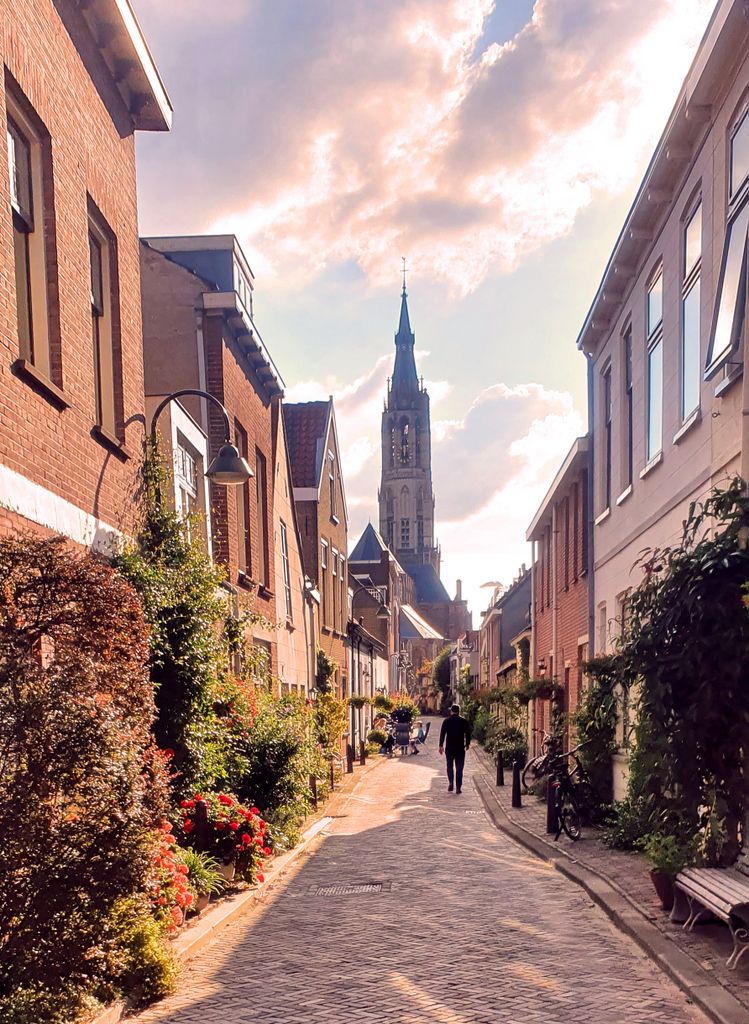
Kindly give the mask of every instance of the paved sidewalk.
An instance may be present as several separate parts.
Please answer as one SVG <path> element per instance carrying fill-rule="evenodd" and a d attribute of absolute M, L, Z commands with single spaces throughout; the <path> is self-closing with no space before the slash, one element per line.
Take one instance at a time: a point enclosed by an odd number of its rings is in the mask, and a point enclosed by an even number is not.
<path fill-rule="evenodd" d="M 727 927 L 717 922 L 702 924 L 689 933 L 679 925 L 670 922 L 668 914 L 662 910 L 648 875 L 650 865 L 642 854 L 613 850 L 602 844 L 597 829 L 585 828 L 581 842 L 573 843 L 563 834 L 557 842 L 546 831 L 546 801 L 523 793 L 521 810 L 511 807 L 511 772 L 505 772 L 506 787 L 496 787 L 494 761 L 484 751 L 478 751 L 477 755 L 495 798 L 510 822 L 525 829 L 548 846 L 550 856 L 567 858 L 594 871 L 606 880 L 670 941 L 712 975 L 715 981 L 746 1007 L 749 1023 L 749 961 L 741 961 L 735 971 L 728 971 L 726 960 L 733 948 Z"/>
<path fill-rule="evenodd" d="M 256 908 L 226 930 L 185 968 L 177 994 L 136 1017 L 137 1024 L 351 1024 L 423 1022 L 442 1024 L 681 1024 L 704 1024 L 706 1019 L 630 940 L 621 935 L 581 889 L 497 831 L 487 818 L 469 776 L 481 767 L 471 751 L 463 795 L 448 794 L 432 734 L 427 750 L 418 756 L 393 759 L 365 776 L 329 828 L 265 895 Z"/>

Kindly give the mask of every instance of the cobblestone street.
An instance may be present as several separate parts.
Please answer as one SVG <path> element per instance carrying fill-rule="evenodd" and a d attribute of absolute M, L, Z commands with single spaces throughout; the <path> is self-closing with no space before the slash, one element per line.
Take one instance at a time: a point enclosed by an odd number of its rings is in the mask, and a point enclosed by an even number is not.
<path fill-rule="evenodd" d="M 464 793 L 447 794 L 433 728 L 426 752 L 382 764 L 364 778 L 331 826 L 265 895 L 256 908 L 226 930 L 185 968 L 175 995 L 140 1015 L 137 1024 L 297 1024 L 382 1021 L 451 1024 L 573 1024 L 673 1024 L 706 1020 L 627 938 L 621 936 L 579 888 L 520 848 L 489 825 L 471 780 L 473 753 L 469 752 Z M 381 891 L 340 891 L 363 883 L 381 883 Z"/>

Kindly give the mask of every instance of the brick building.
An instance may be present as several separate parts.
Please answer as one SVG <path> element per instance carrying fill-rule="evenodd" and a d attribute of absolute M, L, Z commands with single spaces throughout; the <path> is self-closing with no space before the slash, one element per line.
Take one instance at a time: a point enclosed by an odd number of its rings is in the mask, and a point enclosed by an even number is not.
<path fill-rule="evenodd" d="M 205 390 L 223 403 L 229 415 L 234 443 L 252 468 L 254 476 L 240 486 L 210 485 L 211 544 L 214 558 L 226 566 L 229 586 L 238 604 L 263 616 L 269 625 L 253 624 L 250 640 L 267 655 L 274 675 L 278 669 L 276 623 L 276 563 L 274 545 L 273 484 L 275 477 L 273 406 L 281 400 L 283 383 L 252 319 L 252 273 L 235 237 L 230 235 L 144 239 L 141 245 L 145 393 L 153 400 L 185 387 Z M 180 401 L 208 436 L 208 458 L 212 458 L 224 442 L 224 427 L 219 410 L 203 399 L 186 397 Z"/>
<path fill-rule="evenodd" d="M 135 130 L 169 130 L 172 109 L 129 4 L 97 0 L 85 5 L 66 0 L 0 0 L 0 47 L 4 73 L 0 106 L 7 143 L 0 152 L 0 279 L 3 287 L 0 323 L 0 531 L 32 525 L 106 552 L 131 525 L 130 513 L 143 429 L 144 403 L 134 141 Z"/>
<path fill-rule="evenodd" d="M 588 469 L 588 437 L 580 437 L 574 442 L 526 533 L 533 550 L 533 586 L 531 676 L 555 680 L 562 687 L 563 697 L 558 703 L 567 714 L 576 710 L 583 685 L 583 664 L 588 658 L 588 534 L 587 521 Z M 552 703 L 548 700 L 534 700 L 530 712 L 530 725 L 534 731 L 533 747 L 538 748 L 542 730 L 550 731 Z"/>
<path fill-rule="evenodd" d="M 524 566 L 509 587 L 497 587 L 488 608 L 483 616 L 480 628 L 477 632 L 478 660 L 478 676 L 477 689 L 484 690 L 498 686 L 513 685 L 520 681 L 517 675 L 523 675 L 528 664 L 531 596 L 531 575 Z M 518 673 L 518 662 L 523 669 Z"/>
<path fill-rule="evenodd" d="M 304 569 L 320 598 L 319 617 L 316 644 L 335 664 L 335 686 L 339 696 L 350 696 L 347 623 L 349 618 L 347 512 L 333 402 L 333 400 L 282 405 L 284 417 Z"/>

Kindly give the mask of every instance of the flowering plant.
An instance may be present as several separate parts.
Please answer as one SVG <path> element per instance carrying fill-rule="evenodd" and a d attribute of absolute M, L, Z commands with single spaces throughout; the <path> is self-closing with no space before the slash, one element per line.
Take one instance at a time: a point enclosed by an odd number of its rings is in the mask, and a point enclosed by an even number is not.
<path fill-rule="evenodd" d="M 237 873 L 246 880 L 263 882 L 264 878 L 259 872 L 263 859 L 271 853 L 266 837 L 267 824 L 261 817 L 257 807 L 246 808 L 233 796 L 225 793 L 207 794 L 196 793 L 193 798 L 181 801 L 180 808 L 182 816 L 179 827 L 179 836 L 183 844 L 211 854 L 226 864 L 234 863 Z"/>
<path fill-rule="evenodd" d="M 150 893 L 152 906 L 156 917 L 170 933 L 174 931 L 183 923 L 186 911 L 193 905 L 195 898 L 188 881 L 189 869 L 180 859 L 171 823 L 163 822 L 158 833 L 154 862 L 154 878 Z"/>

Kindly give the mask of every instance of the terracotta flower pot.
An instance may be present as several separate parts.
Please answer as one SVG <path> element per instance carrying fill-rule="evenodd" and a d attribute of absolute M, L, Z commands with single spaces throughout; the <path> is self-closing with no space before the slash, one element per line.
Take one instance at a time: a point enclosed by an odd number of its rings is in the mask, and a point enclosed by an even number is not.
<path fill-rule="evenodd" d="M 195 904 L 195 908 L 196 913 L 202 912 L 208 905 L 210 901 L 210 893 L 198 894 Z"/>
<path fill-rule="evenodd" d="M 668 912 L 672 909 L 674 901 L 674 891 L 673 880 L 670 875 L 658 869 L 652 868 L 649 873 L 663 910 Z"/>

